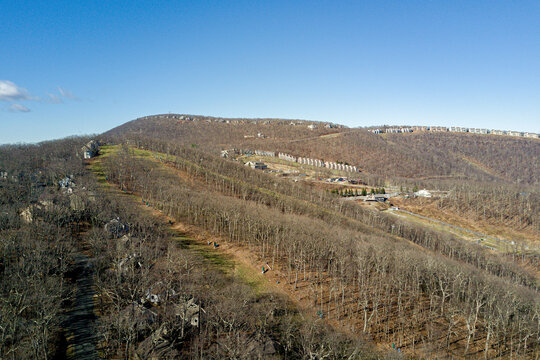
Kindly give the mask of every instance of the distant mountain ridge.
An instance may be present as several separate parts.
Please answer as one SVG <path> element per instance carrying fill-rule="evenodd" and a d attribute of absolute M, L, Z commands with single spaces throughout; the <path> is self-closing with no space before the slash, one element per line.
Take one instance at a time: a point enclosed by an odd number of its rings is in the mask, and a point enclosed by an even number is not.
<path fill-rule="evenodd" d="M 146 137 L 181 144 L 198 146 L 215 154 L 224 149 L 239 148 L 286 152 L 295 156 L 309 157 L 331 161 L 345 162 L 359 167 L 363 175 L 372 175 L 381 178 L 391 178 L 403 181 L 454 181 L 497 182 L 530 186 L 540 186 L 540 141 L 530 138 L 506 136 L 487 136 L 480 134 L 441 131 L 433 132 L 392 133 L 376 134 L 365 128 L 351 128 L 330 122 L 267 118 L 256 119 L 242 118 L 228 118 L 181 114 L 162 114 L 138 118 L 108 131 L 103 136 L 130 138 Z"/>

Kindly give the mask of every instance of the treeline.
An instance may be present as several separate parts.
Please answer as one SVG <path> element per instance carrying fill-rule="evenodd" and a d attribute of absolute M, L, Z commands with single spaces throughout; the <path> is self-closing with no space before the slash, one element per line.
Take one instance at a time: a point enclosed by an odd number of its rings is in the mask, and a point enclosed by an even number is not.
<path fill-rule="evenodd" d="M 476 178 L 480 180 L 491 180 L 490 179 L 523 185 L 540 185 L 540 140 L 494 136 L 480 136 L 468 134 L 442 133 L 419 133 L 409 136 L 403 136 L 389 135 L 391 141 L 406 147 L 412 151 L 430 153 L 436 152 L 440 158 L 441 166 L 449 168 L 459 166 L 460 163 L 466 163 L 484 173 L 484 176 Z M 470 171 L 462 173 L 469 176 Z"/>
<path fill-rule="evenodd" d="M 514 228 L 521 229 L 531 229 L 540 234 L 540 192 L 527 189 L 519 190 L 509 185 L 505 186 L 494 184 L 483 184 L 481 185 L 457 185 L 449 192 L 448 196 L 440 198 L 437 202 L 437 206 L 442 209 L 450 209 L 457 212 L 471 216 L 475 219 L 479 219 L 500 224 L 506 224 Z"/>
<path fill-rule="evenodd" d="M 268 125 L 261 121 L 257 123 L 231 124 L 212 122 L 208 122 L 204 120 L 195 122 L 191 121 L 186 122 L 177 120 L 153 118 L 154 119 L 140 119 L 129 122 L 110 130 L 102 135 L 106 138 L 116 138 L 123 137 L 130 138 L 141 134 L 175 144 L 179 144 L 188 146 L 197 145 L 207 150 L 218 151 L 224 148 L 236 148 L 257 149 L 269 142 L 271 143 L 278 140 L 295 141 L 299 139 L 313 138 L 325 134 L 346 131 L 346 129 L 327 129 L 321 126 L 315 130 L 310 130 L 307 125 L 293 126 L 283 121 L 269 120 Z"/>
<path fill-rule="evenodd" d="M 0 356 L 4 359 L 44 359 L 52 357 L 56 352 L 61 335 L 63 303 L 71 297 L 71 290 L 66 280 L 73 253 L 73 241 L 70 230 L 58 225 L 56 220 L 65 221 L 49 214 L 43 220 L 29 225 L 22 224 L 6 228 L 0 232 L 0 341 Z"/>
<path fill-rule="evenodd" d="M 111 159 L 107 171 L 110 180 L 124 185 L 127 190 L 140 193 L 146 201 L 175 218 L 197 225 L 234 243 L 245 245 L 260 256 L 261 262 L 279 266 L 288 276 L 289 283 L 308 292 L 315 306 L 325 317 L 349 324 L 382 342 L 394 342 L 413 351 L 419 348 L 425 353 L 434 354 L 440 351 L 464 355 L 482 351 L 488 356 L 536 356 L 540 309 L 536 292 L 505 279 L 492 276 L 462 262 L 424 251 L 388 234 L 369 231 L 369 225 L 342 226 L 348 222 L 339 213 L 353 213 L 352 207 L 332 214 L 328 208 L 307 204 L 306 195 L 312 203 L 333 196 L 297 188 L 270 178 L 264 178 L 261 184 L 278 184 L 279 195 L 264 187 L 257 192 L 252 181 L 249 189 L 242 169 L 236 164 L 218 159 L 219 170 L 205 171 L 202 165 L 210 167 L 214 160 L 198 152 L 188 155 L 192 150 L 178 149 L 177 165 L 193 170 L 188 174 L 205 179 L 195 184 L 183 180 L 172 171 L 163 169 L 150 159 L 138 159 L 124 152 Z M 488 261 L 481 266 L 496 272 L 489 264 L 493 259 L 479 251 L 475 253 Z M 520 283 L 521 276 L 511 270 L 506 275 Z M 437 239 L 433 250 L 445 250 L 439 248 L 447 239 Z M 298 209 L 303 202 L 305 212 L 287 211 L 288 206 Z M 237 173 L 230 177 L 239 181 L 227 184 L 228 171 Z M 252 193 L 262 200 L 266 193 L 267 203 L 248 197 Z M 513 266 L 501 263 L 496 266 L 508 271 Z M 374 219 L 371 224 L 385 225 L 386 220 Z M 330 201 L 331 206 L 344 206 L 342 202 Z M 297 192 L 288 198 L 284 195 L 288 192 Z M 256 177 L 264 175 L 251 171 Z"/>
<path fill-rule="evenodd" d="M 52 142 L 47 142 L 35 145 L 0 146 L 0 236 L 0 359 L 45 359 L 62 355 L 64 310 L 73 298 L 73 288 L 70 283 L 70 273 L 76 249 L 76 231 L 89 213 L 73 209 L 68 195 L 60 190 L 58 181 L 70 174 L 81 186 L 84 169 L 77 153 L 86 138 L 73 138 Z"/>

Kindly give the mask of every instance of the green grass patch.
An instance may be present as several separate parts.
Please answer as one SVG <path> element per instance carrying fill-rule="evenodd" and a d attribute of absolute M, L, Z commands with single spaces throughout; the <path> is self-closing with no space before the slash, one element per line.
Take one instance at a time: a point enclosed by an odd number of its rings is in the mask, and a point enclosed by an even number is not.
<path fill-rule="evenodd" d="M 226 273 L 231 273 L 234 269 L 235 263 L 232 257 L 219 252 L 219 249 L 214 248 L 212 241 L 209 245 L 195 240 L 180 232 L 179 231 L 171 230 L 173 240 L 177 241 L 182 248 L 192 251 L 198 254 L 215 266 Z"/>
<path fill-rule="evenodd" d="M 92 173 L 94 173 L 97 179 L 98 183 L 102 184 L 102 185 L 107 183 L 105 174 L 103 169 L 102 164 L 103 159 L 107 158 L 118 152 L 119 147 L 114 145 L 105 145 L 101 147 L 99 152 L 100 154 L 99 156 L 91 160 L 88 167 Z"/>
<path fill-rule="evenodd" d="M 246 284 L 258 295 L 265 293 L 269 291 L 269 286 L 262 277 L 264 276 L 256 271 L 246 266 L 242 265 L 237 265 L 235 275 L 239 278 Z"/>
<path fill-rule="evenodd" d="M 143 158 L 152 157 L 152 156 L 158 154 L 148 150 L 141 149 L 134 147 L 130 147 L 130 150 L 132 150 L 134 154 L 135 155 Z M 168 156 L 164 154 L 160 154 L 160 156 L 165 157 L 167 157 Z"/>

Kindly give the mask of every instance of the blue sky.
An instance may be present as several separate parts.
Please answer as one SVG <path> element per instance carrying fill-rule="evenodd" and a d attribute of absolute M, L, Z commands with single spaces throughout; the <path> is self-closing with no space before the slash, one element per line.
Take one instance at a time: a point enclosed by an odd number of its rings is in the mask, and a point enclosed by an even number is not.
<path fill-rule="evenodd" d="M 73 135 L 102 132 L 139 116 L 169 112 L 234 117 L 276 117 L 331 121 L 354 127 L 384 124 L 415 124 L 480 127 L 540 132 L 540 1 L 512 1 L 209 1 L 73 1 L 0 1 L 0 143 L 37 141 Z"/>

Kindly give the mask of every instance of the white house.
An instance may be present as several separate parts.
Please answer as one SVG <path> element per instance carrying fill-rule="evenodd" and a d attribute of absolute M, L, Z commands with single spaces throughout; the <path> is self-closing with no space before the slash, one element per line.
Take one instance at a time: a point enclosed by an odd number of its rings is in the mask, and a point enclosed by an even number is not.
<path fill-rule="evenodd" d="M 96 140 L 91 140 L 91 141 L 81 148 L 81 150 L 84 159 L 89 159 L 97 155 L 99 151 L 99 144 Z"/>
<path fill-rule="evenodd" d="M 415 192 L 415 195 L 418 197 L 432 197 L 432 194 L 428 191 L 426 189 L 422 189 L 417 192 Z"/>

